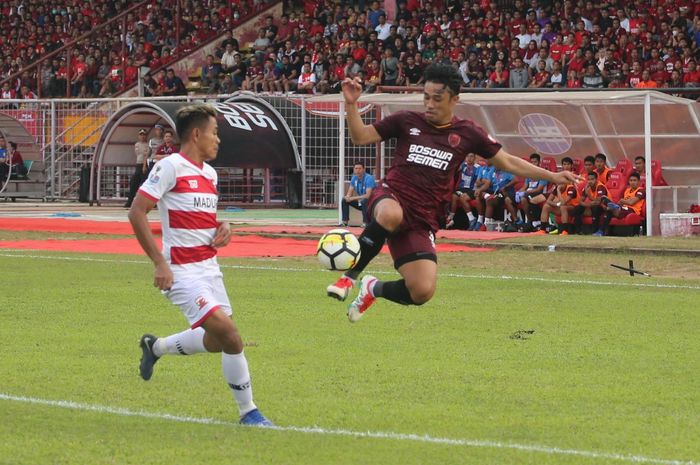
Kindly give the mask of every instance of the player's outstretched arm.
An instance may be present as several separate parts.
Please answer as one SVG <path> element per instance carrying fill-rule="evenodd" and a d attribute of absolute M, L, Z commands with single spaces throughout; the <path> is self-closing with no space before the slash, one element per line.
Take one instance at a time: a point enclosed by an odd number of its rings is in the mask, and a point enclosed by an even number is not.
<path fill-rule="evenodd" d="M 363 145 L 381 141 L 381 137 L 373 126 L 364 124 L 357 108 L 357 101 L 361 95 L 362 89 L 359 78 L 345 78 L 341 85 L 343 95 L 345 102 L 347 123 L 350 136 L 353 143 L 357 145 Z"/>
<path fill-rule="evenodd" d="M 128 215 L 131 225 L 142 248 L 153 262 L 155 266 L 154 277 L 154 286 L 162 290 L 167 290 L 171 288 L 173 281 L 173 275 L 154 238 L 149 225 L 147 217 L 148 212 L 155 207 L 155 202 L 143 195 L 137 194 L 132 205 Z"/>
<path fill-rule="evenodd" d="M 583 178 L 569 171 L 564 171 L 557 173 L 552 172 L 536 166 L 531 163 L 520 158 L 512 155 L 501 149 L 495 156 L 490 159 L 491 163 L 500 169 L 511 173 L 515 175 L 532 178 L 541 179 L 557 184 L 567 184 L 580 182 Z"/>

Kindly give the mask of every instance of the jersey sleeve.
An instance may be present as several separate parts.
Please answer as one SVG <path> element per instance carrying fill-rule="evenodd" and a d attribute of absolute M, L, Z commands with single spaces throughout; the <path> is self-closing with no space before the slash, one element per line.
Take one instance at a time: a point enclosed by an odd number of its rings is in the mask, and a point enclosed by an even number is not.
<path fill-rule="evenodd" d="M 478 124 L 474 123 L 471 129 L 472 133 L 472 138 L 474 145 L 473 150 L 469 150 L 485 158 L 489 159 L 496 155 L 496 154 L 503 146 L 498 142 L 480 126 Z"/>
<path fill-rule="evenodd" d="M 402 111 L 390 115 L 377 122 L 373 123 L 373 125 L 382 139 L 383 140 L 400 137 L 403 133 L 402 128 L 406 121 L 407 112 Z"/>
<path fill-rule="evenodd" d="M 140 193 L 155 202 L 157 202 L 169 191 L 175 186 L 176 180 L 175 167 L 164 159 L 157 163 L 152 170 L 147 179 L 142 185 L 139 190 Z"/>
<path fill-rule="evenodd" d="M 366 188 L 370 188 L 374 189 L 376 186 L 376 182 L 373 176 L 369 175 L 368 174 L 366 184 Z"/>

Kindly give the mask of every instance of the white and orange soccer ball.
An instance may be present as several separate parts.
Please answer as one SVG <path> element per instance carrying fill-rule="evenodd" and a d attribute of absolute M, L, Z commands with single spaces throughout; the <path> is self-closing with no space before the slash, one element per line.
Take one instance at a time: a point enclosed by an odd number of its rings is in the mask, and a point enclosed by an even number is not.
<path fill-rule="evenodd" d="M 342 229 L 333 229 L 324 234 L 319 240 L 317 248 L 317 256 L 322 266 L 330 270 L 344 271 L 350 269 L 359 260 L 360 254 L 360 245 L 356 236 L 348 230 Z"/>

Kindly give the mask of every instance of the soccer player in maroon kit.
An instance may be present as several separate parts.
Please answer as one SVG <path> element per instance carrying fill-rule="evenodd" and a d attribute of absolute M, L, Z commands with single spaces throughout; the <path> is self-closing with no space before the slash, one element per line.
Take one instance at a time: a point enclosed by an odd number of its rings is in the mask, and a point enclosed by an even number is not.
<path fill-rule="evenodd" d="M 543 179 L 556 184 L 576 183 L 580 178 L 571 172 L 552 173 L 505 152 L 499 143 L 474 122 L 458 118 L 453 113 L 458 100 L 461 78 L 456 69 L 450 66 L 433 64 L 426 69 L 424 77 L 424 113 L 405 111 L 395 113 L 374 124 L 364 125 L 355 104 L 363 91 L 359 80 L 347 78 L 342 83 L 349 132 L 353 143 L 360 145 L 370 144 L 393 138 L 398 139 L 392 165 L 367 202 L 370 221 L 360 236 L 361 256 L 357 263 L 336 282 L 327 288 L 328 295 L 342 301 L 346 299 L 360 274 L 387 242 L 396 268 L 403 279 L 392 281 L 380 281 L 369 274 L 361 279 L 359 294 L 349 306 L 347 314 L 351 322 L 356 322 L 379 297 L 404 305 L 421 305 L 429 301 L 435 292 L 437 273 L 437 259 L 434 242 L 434 234 L 438 229 L 445 205 L 452 193 L 460 164 L 470 152 L 480 155 L 498 168 L 522 177 Z"/>

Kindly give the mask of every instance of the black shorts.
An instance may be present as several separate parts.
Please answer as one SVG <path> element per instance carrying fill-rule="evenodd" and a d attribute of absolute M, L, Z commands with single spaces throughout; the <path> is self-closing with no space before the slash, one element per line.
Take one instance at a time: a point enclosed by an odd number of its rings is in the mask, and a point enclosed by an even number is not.
<path fill-rule="evenodd" d="M 489 198 L 488 201 L 493 201 L 493 200 L 497 201 L 497 205 L 500 207 L 504 206 L 506 198 L 510 198 L 513 204 L 514 203 L 515 205 L 515 198 L 509 193 L 501 195 L 495 195 Z"/>
<path fill-rule="evenodd" d="M 466 194 L 471 199 L 475 199 L 474 189 L 468 188 L 458 188 L 455 193 L 456 195 L 460 195 L 456 193 L 458 192 L 464 194 Z"/>

